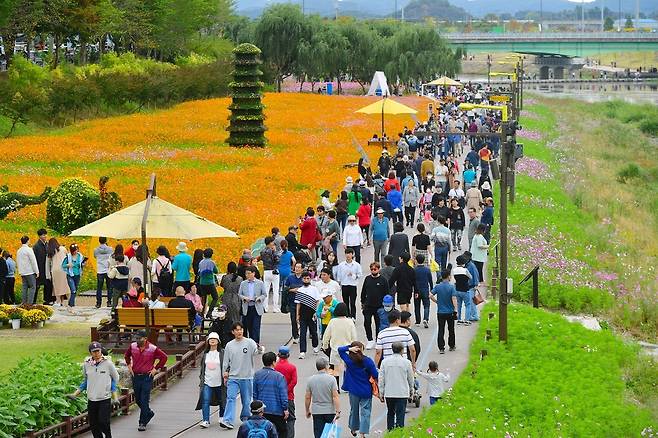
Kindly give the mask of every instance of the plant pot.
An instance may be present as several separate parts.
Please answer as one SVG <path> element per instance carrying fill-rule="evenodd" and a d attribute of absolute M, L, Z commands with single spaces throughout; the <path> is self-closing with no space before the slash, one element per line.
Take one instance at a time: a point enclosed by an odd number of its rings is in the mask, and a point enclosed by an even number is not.
<path fill-rule="evenodd" d="M 38 323 L 37 321 L 36 327 L 38 328 L 42 328 L 44 327 L 44 323 L 43 321 L 39 321 Z"/>
<path fill-rule="evenodd" d="M 11 321 L 12 329 L 16 330 L 20 328 L 21 322 L 21 320 L 19 319 L 12 319 Z"/>

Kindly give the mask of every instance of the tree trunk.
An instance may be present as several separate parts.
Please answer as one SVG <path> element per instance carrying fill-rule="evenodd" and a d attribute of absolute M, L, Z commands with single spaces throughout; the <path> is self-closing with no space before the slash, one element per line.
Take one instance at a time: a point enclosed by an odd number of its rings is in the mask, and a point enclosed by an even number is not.
<path fill-rule="evenodd" d="M 59 34 L 56 33 L 54 36 L 54 42 L 53 69 L 58 67 L 59 62 L 59 54 L 60 38 Z"/>
<path fill-rule="evenodd" d="M 82 65 L 86 65 L 87 55 L 87 43 L 86 39 L 81 39 L 80 44 L 81 42 L 80 53 L 80 64 Z"/>
<path fill-rule="evenodd" d="M 340 95 L 341 95 L 342 89 L 340 78 L 340 76 L 338 75 L 336 76 L 337 84 L 337 94 Z"/>
<path fill-rule="evenodd" d="M 4 42 L 5 55 L 7 59 L 7 69 L 9 69 L 14 54 L 15 44 L 15 35 L 11 33 L 2 34 L 3 44 Z"/>
<path fill-rule="evenodd" d="M 18 121 L 18 119 L 13 119 L 12 124 L 12 125 L 9 131 L 5 137 L 5 138 L 9 138 L 12 134 L 14 131 Z"/>
<path fill-rule="evenodd" d="M 301 93 L 303 89 L 303 86 L 305 82 L 304 78 L 301 78 L 300 83 L 299 92 Z"/>
<path fill-rule="evenodd" d="M 311 89 L 312 93 L 316 92 L 314 90 L 314 88 L 316 83 L 315 81 L 311 81 L 312 88 Z"/>
<path fill-rule="evenodd" d="M 277 73 L 276 78 L 276 88 L 277 92 L 281 92 L 283 77 L 284 76 L 280 73 Z"/>
<path fill-rule="evenodd" d="M 365 83 L 357 80 L 357 83 L 361 86 L 363 94 L 365 95 L 366 94 Z"/>

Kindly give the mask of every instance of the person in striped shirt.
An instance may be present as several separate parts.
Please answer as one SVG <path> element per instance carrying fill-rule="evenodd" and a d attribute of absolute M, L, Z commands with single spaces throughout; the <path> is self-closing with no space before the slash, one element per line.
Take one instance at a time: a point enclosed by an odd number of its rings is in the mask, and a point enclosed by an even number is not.
<path fill-rule="evenodd" d="M 403 356 L 410 356 L 414 371 L 416 364 L 416 356 L 415 343 L 412 336 L 406 328 L 400 327 L 401 317 L 401 312 L 395 309 L 388 313 L 388 318 L 390 326 L 378 333 L 375 349 L 375 356 L 374 360 L 376 364 L 380 364 L 383 359 L 393 354 L 392 343 L 399 342 L 404 346 Z M 406 353 L 409 349 L 409 354 Z"/>
<path fill-rule="evenodd" d="M 311 284 L 311 277 L 308 271 L 302 272 L 302 280 L 303 284 L 296 292 L 294 301 L 296 305 L 297 315 L 297 324 L 299 325 L 300 343 L 300 350 L 299 359 L 304 359 L 307 348 L 307 342 L 306 333 L 308 328 L 311 339 L 314 354 L 319 354 L 317 326 L 315 314 L 319 300 L 319 292 L 317 288 Z"/>

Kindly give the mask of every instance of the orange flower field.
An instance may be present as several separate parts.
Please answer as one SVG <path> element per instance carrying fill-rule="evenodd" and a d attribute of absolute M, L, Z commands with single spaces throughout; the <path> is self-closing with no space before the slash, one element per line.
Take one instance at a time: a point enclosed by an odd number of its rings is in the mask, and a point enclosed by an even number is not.
<path fill-rule="evenodd" d="M 119 192 L 125 207 L 143 199 L 150 173 L 155 172 L 158 179 L 158 196 L 236 231 L 242 238 L 191 242 L 191 248 L 210 246 L 215 249 L 215 258 L 222 267 L 257 239 L 266 236 L 273 225 L 285 230 L 310 206 L 318 205 L 320 188 L 330 189 L 334 199 L 348 175 L 356 176 L 356 169 L 344 169 L 345 164 L 357 162 L 359 155 L 352 138 L 356 138 L 376 163 L 379 153 L 378 147 L 366 147 L 367 140 L 380 129 L 380 117 L 353 113 L 357 109 L 372 102 L 377 98 L 285 93 L 265 95 L 268 147 L 261 149 L 235 149 L 225 145 L 229 98 L 188 102 L 165 111 L 89 121 L 48 135 L 37 135 L 0 140 L 3 160 L 0 166 L 3 182 L 13 191 L 29 194 L 39 194 L 46 185 L 54 187 L 65 177 L 80 176 L 97 188 L 99 176 L 110 175 L 109 190 Z M 31 206 L 10 215 L 0 223 L 0 246 L 14 252 L 20 246 L 19 237 L 25 233 L 36 238 L 36 230 L 45 224 L 45 204 Z M 387 131 L 392 137 L 405 125 L 413 125 L 413 120 L 407 116 L 387 116 Z M 414 97 L 396 99 L 424 113 L 427 101 Z M 95 238 L 80 242 L 83 254 L 90 255 L 97 242 Z M 166 245 L 172 250 L 176 241 L 166 241 Z M 160 242 L 149 241 L 151 249 Z M 64 237 L 61 242 L 68 244 L 72 240 Z"/>

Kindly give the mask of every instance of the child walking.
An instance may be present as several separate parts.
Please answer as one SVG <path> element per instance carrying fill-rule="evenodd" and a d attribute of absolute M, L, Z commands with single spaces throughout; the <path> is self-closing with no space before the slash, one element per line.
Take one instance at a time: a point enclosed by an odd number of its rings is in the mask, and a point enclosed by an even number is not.
<path fill-rule="evenodd" d="M 444 383 L 448 382 L 450 378 L 449 374 L 444 374 L 438 371 L 438 365 L 436 361 L 430 361 L 428 367 L 428 371 L 424 372 L 418 371 L 418 375 L 428 381 L 428 387 L 427 391 L 429 396 L 430 405 L 433 405 L 441 396 L 444 391 Z"/>

